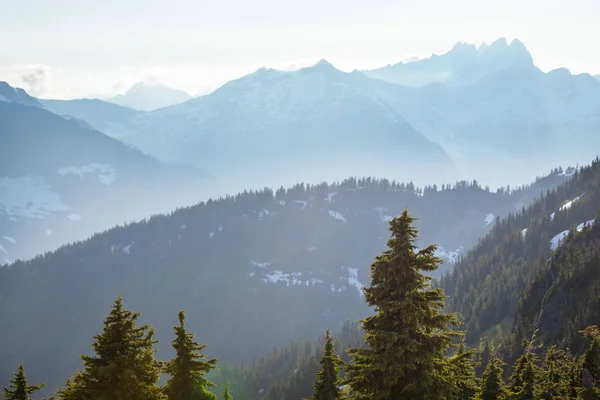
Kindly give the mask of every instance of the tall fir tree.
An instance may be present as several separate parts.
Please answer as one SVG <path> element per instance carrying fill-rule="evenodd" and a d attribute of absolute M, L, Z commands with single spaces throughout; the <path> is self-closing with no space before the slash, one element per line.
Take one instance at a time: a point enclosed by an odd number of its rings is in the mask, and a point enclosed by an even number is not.
<path fill-rule="evenodd" d="M 482 380 L 480 392 L 478 399 L 481 400 L 504 400 L 505 398 L 504 382 L 502 377 L 503 373 L 503 363 L 492 354 L 489 360 L 485 370 L 482 376 Z"/>
<path fill-rule="evenodd" d="M 207 346 L 198 344 L 194 339 L 195 335 L 187 331 L 185 327 L 185 311 L 180 311 L 178 316 L 179 320 L 179 325 L 174 327 L 175 333 L 175 339 L 171 342 L 176 354 L 175 358 L 168 362 L 166 371 L 170 376 L 165 387 L 165 392 L 169 400 L 215 400 L 218 398 L 208 390 L 215 385 L 207 379 L 206 374 L 217 367 L 218 358 L 205 360 L 206 356 L 200 352 Z"/>
<path fill-rule="evenodd" d="M 102 333 L 95 335 L 95 340 L 92 346 L 96 354 L 95 356 L 82 356 L 84 367 L 83 371 L 78 371 L 75 375 L 59 393 L 60 398 L 66 400 L 127 400 L 131 399 L 142 400 L 159 400 L 164 398 L 161 389 L 157 384 L 160 377 L 161 363 L 155 360 L 154 356 L 155 352 L 154 346 L 156 342 L 153 338 L 154 330 L 147 325 L 137 326 L 137 320 L 141 314 L 124 309 L 122 296 L 120 295 L 115 301 L 109 314 L 105 320 Z"/>
<path fill-rule="evenodd" d="M 321 358 L 319 362 L 322 368 L 317 374 L 317 379 L 314 385 L 314 393 L 311 399 L 314 400 L 336 400 L 341 398 L 341 391 L 339 381 L 339 370 L 342 362 L 335 350 L 334 343 L 329 330 L 327 330 L 326 334 L 324 350 Z"/>
<path fill-rule="evenodd" d="M 35 392 L 41 389 L 45 384 L 33 385 L 28 385 L 27 377 L 26 377 L 23 365 L 20 365 L 17 371 L 12 379 L 10 379 L 10 384 L 8 388 L 3 386 L 2 389 L 3 393 L 2 394 L 3 398 L 7 400 L 29 400 L 31 399 L 30 395 Z"/>
<path fill-rule="evenodd" d="M 475 354 L 475 350 L 467 350 L 464 340 L 464 337 L 462 337 L 454 356 L 450 358 L 450 362 L 454 369 L 453 374 L 455 378 L 457 387 L 457 391 L 453 398 L 457 400 L 471 400 L 475 399 L 478 391 L 478 380 L 475 373 L 475 364 L 473 361 Z"/>
<path fill-rule="evenodd" d="M 419 233 L 413 224 L 415 220 L 406 210 L 390 222 L 391 237 L 387 243 L 388 249 L 376 258 L 371 267 L 371 286 L 363 289 L 368 305 L 375 307 L 375 314 L 362 321 L 367 348 L 354 348 L 349 351 L 353 358 L 348 367 L 345 381 L 351 388 L 357 399 L 383 400 L 426 399 L 433 400 L 450 398 L 456 389 L 452 376 L 452 368 L 444 353 L 452 346 L 452 340 L 457 335 L 450 327 L 460 325 L 456 315 L 442 313 L 445 297 L 442 290 L 431 286 L 431 278 L 423 273 L 436 270 L 442 261 L 434 255 L 436 249 L 434 245 L 418 250 L 414 243 Z"/>

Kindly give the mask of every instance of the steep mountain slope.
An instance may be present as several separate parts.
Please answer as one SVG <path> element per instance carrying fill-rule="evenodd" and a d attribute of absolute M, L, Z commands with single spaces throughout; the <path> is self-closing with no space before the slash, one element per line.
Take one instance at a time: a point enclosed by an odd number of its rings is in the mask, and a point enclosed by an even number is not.
<path fill-rule="evenodd" d="M 28 106 L 14 102 L 0 102 L 0 224 L 0 265 L 11 259 L 30 257 L 70 241 L 87 237 L 99 229 L 103 230 L 120 223 L 142 218 L 152 212 L 167 211 L 180 205 L 193 203 L 207 186 L 207 181 L 198 173 L 189 169 L 170 167 L 95 130 L 83 127 L 80 122 L 63 118 L 37 106 Z"/>
<path fill-rule="evenodd" d="M 442 83 L 449 86 L 460 86 L 473 83 L 489 75 L 502 70 L 515 67 L 522 68 L 534 68 L 533 59 L 523 44 L 518 40 L 513 40 L 509 45 L 503 37 L 489 45 L 484 44 L 477 48 L 474 44 L 460 43 L 456 44 L 450 52 L 440 55 L 433 55 L 429 58 L 405 63 L 399 63 L 372 70 L 363 71 L 367 76 L 410 87 L 421 87 L 433 83 Z"/>
<path fill-rule="evenodd" d="M 129 88 L 125 94 L 115 96 L 107 100 L 108 102 L 134 109 L 148 111 L 182 103 L 192 98 L 189 94 L 181 90 L 171 88 L 164 85 L 156 84 L 149 84 L 142 82 L 138 82 Z"/>
<path fill-rule="evenodd" d="M 413 185 L 396 184 L 385 180 L 350 179 L 340 184 L 310 186 L 298 185 L 288 190 L 247 193 L 201 204 L 142 222 L 112 229 L 83 242 L 67 246 L 28 262 L 17 262 L 0 270 L 0 313 L 11 330 L 0 330 L 0 358 L 8 368 L 18 360 L 27 363 L 32 378 L 43 377 L 53 390 L 78 367 L 77 354 L 84 352 L 113 298 L 123 289 L 129 307 L 144 312 L 143 320 L 152 321 L 159 334 L 161 353 L 168 350 L 169 334 L 173 316 L 181 309 L 187 309 L 190 329 L 198 334 L 201 342 L 210 344 L 209 351 L 225 360 L 239 360 L 262 354 L 294 337 L 314 338 L 327 327 L 336 328 L 346 319 L 357 320 L 368 313 L 360 289 L 369 278 L 369 264 L 381 251 L 387 235 L 387 221 L 407 207 L 419 218 L 423 244 L 440 243 L 438 255 L 447 261 L 446 268 L 493 226 L 494 220 L 528 203 L 541 191 L 555 186 L 568 177 L 554 174 L 521 191 L 492 193 L 476 185 L 462 183 L 453 188 L 415 190 Z M 13 370 L 0 370 L 0 378 L 7 377 Z M 239 342 L 239 332 L 244 332 L 244 340 Z"/>
<path fill-rule="evenodd" d="M 524 289 L 532 282 L 542 277 L 554 250 L 558 249 L 569 234 L 569 229 L 582 230 L 586 224 L 592 224 L 600 207 L 600 162 L 597 158 L 591 165 L 576 172 L 572 179 L 550 192 L 527 208 L 510 216 L 494 226 L 488 235 L 484 238 L 455 265 L 454 272 L 441 280 L 441 285 L 449 296 L 448 309 L 461 313 L 464 319 L 468 338 L 472 342 L 500 327 L 505 333 L 510 332 L 514 323 L 515 313 Z M 563 256 L 557 254 L 554 263 L 564 262 Z M 531 321 L 524 324 L 523 329 L 531 328 Z M 535 292 L 536 299 L 541 299 L 543 293 Z M 573 268 L 577 269 L 578 261 Z"/>
<path fill-rule="evenodd" d="M 79 99 L 75 100 L 39 100 L 43 107 L 56 114 L 67 117 L 71 117 L 85 121 L 90 124 L 93 128 L 102 132 L 110 132 L 111 137 L 120 138 L 128 134 L 131 123 L 128 121 L 142 112 L 130 108 L 121 106 L 96 99 Z"/>
<path fill-rule="evenodd" d="M 516 344 L 525 337 L 530 337 L 535 329 L 538 340 L 542 343 L 556 343 L 579 352 L 582 348 L 582 338 L 578 331 L 589 325 L 600 325 L 600 316 L 598 312 L 600 304 L 600 213 L 594 219 L 578 225 L 573 225 L 560 244 L 550 260 L 539 270 L 521 295 L 515 316 L 514 331 Z"/>

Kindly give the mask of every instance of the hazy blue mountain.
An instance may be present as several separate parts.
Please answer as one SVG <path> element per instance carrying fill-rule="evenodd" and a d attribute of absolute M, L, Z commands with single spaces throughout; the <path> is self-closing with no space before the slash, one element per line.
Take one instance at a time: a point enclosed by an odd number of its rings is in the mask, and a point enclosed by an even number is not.
<path fill-rule="evenodd" d="M 522 208 L 543 192 L 570 178 L 556 171 L 551 175 L 522 190 L 491 192 L 477 184 L 463 182 L 453 187 L 416 189 L 414 185 L 367 178 L 310 186 L 300 184 L 284 189 L 249 192 L 210 201 L 100 233 L 85 241 L 67 246 L 28 262 L 19 262 L 0 269 L 0 314 L 9 329 L 0 329 L 0 379 L 5 381 L 13 372 L 14 363 L 25 362 L 32 381 L 46 381 L 50 391 L 63 384 L 81 364 L 77 355 L 88 352 L 92 335 L 97 332 L 113 298 L 123 291 L 126 306 L 143 313 L 142 320 L 156 327 L 160 359 L 170 357 L 173 324 L 180 309 L 187 310 L 189 327 L 207 347 L 209 354 L 221 357 L 221 362 L 250 360 L 289 342 L 290 338 L 315 338 L 327 328 L 338 330 L 346 319 L 356 320 L 369 314 L 360 289 L 370 281 L 369 268 L 375 256 L 381 253 L 390 234 L 388 221 L 407 207 L 414 216 L 419 217 L 420 246 L 438 243 L 437 255 L 446 262 L 442 270 L 446 270 L 485 234 L 497 226 L 497 219 Z"/>
<path fill-rule="evenodd" d="M 453 49 L 443 55 L 433 55 L 429 58 L 403 63 L 399 63 L 372 70 L 364 71 L 365 74 L 371 77 L 410 87 L 421 87 L 433 83 L 443 83 L 450 86 L 458 86 L 473 83 L 488 75 L 507 68 L 535 68 L 532 57 L 523 44 L 518 40 L 513 40 L 509 45 L 505 39 L 499 39 L 490 45 L 483 44 L 478 49 L 474 44 L 460 43 L 456 44 Z"/>
<path fill-rule="evenodd" d="M 242 182 L 245 187 L 277 186 L 302 181 L 318 182 L 324 179 L 338 180 L 351 175 L 385 176 L 405 180 L 422 180 L 436 176 L 438 181 L 453 181 L 456 177 L 451 161 L 440 146 L 427 139 L 408 124 L 399 113 L 372 95 L 369 84 L 373 81 L 358 73 L 349 74 L 339 71 L 325 60 L 316 65 L 293 72 L 286 72 L 264 69 L 230 82 L 212 93 L 175 106 L 137 115 L 129 121 L 135 126 L 123 140 L 164 161 L 192 164 L 214 172 L 220 181 L 231 183 L 227 190 L 240 190 Z M 107 133 L 117 135 L 109 129 Z"/>
<path fill-rule="evenodd" d="M 40 99 L 39 102 L 48 110 L 58 115 L 76 118 L 87 122 L 96 129 L 105 132 L 109 132 L 112 137 L 119 138 L 129 133 L 132 125 L 130 121 L 137 115 L 144 112 L 97 99 L 54 100 L 50 100 Z"/>
<path fill-rule="evenodd" d="M 588 74 L 573 75 L 564 69 L 544 73 L 536 68 L 513 67 L 492 73 L 472 84 L 458 87 L 450 87 L 440 84 L 432 84 L 420 89 L 402 88 L 395 92 L 381 91 L 381 97 L 393 108 L 400 111 L 409 123 L 433 141 L 440 144 L 460 168 L 472 177 L 493 182 L 502 182 L 507 167 L 519 172 L 520 176 L 537 175 L 554 165 L 582 163 L 595 157 L 600 146 L 600 136 L 596 135 L 600 127 L 600 83 Z M 518 177 L 516 183 L 524 183 Z"/>
<path fill-rule="evenodd" d="M 574 165 L 594 158 L 600 141 L 600 82 L 588 74 L 572 75 L 566 68 L 544 73 L 535 66 L 525 46 L 519 41 L 498 40 L 489 46 L 458 45 L 447 54 L 405 64 L 401 68 L 429 75 L 452 69 L 453 81 L 409 87 L 369 77 L 374 71 L 343 73 L 325 61 L 294 72 L 264 69 L 230 82 L 208 95 L 156 111 L 131 114 L 131 110 L 93 111 L 87 116 L 73 104 L 65 103 L 62 112 L 88 121 L 93 126 L 167 162 L 192 164 L 213 172 L 225 191 L 236 192 L 242 188 L 287 185 L 300 181 L 340 180 L 349 175 L 371 175 L 421 183 L 436 183 L 475 178 L 497 187 L 507 183 L 506 170 L 515 171 L 511 184 L 524 184 L 557 165 Z"/>
<path fill-rule="evenodd" d="M 594 77 L 599 80 L 600 80 L 600 75 L 595 75 Z"/>
<path fill-rule="evenodd" d="M 0 249 L 0 263 L 18 258 L 30 257 L 70 241 L 87 237 L 95 231 L 128 221 L 140 219 L 159 211 L 165 212 L 186 204 L 197 202 L 209 187 L 207 178 L 190 168 L 167 166 L 142 152 L 83 125 L 78 121 L 58 116 L 40 107 L 1 101 L 0 109 L 0 236 L 9 238 Z"/>
<path fill-rule="evenodd" d="M 0 102 L 13 102 L 26 105 L 41 107 L 41 105 L 38 100 L 33 97 L 29 96 L 23 89 L 11 87 L 8 83 L 0 81 Z"/>
<path fill-rule="evenodd" d="M 138 110 L 142 110 L 149 111 L 177 104 L 182 103 L 192 98 L 189 94 L 181 90 L 171 88 L 164 85 L 152 84 L 148 84 L 143 82 L 139 82 L 130 87 L 125 94 L 115 96 L 107 100 L 109 102 Z"/>

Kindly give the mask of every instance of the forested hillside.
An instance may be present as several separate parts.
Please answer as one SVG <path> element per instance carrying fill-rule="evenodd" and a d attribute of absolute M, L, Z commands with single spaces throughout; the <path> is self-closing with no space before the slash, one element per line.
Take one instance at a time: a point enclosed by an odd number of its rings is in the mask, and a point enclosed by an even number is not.
<path fill-rule="evenodd" d="M 292 338 L 315 338 L 329 328 L 337 331 L 347 319 L 354 321 L 367 315 L 368 309 L 362 298 L 362 287 L 368 283 L 370 260 L 382 250 L 388 235 L 388 221 L 407 207 L 420 219 L 417 223 L 422 233 L 418 243 L 439 243 L 437 254 L 446 262 L 443 268 L 448 269 L 460 255 L 490 229 L 495 220 L 527 204 L 541 192 L 567 180 L 569 174 L 556 171 L 526 188 L 490 192 L 475 182 L 419 189 L 411 185 L 371 179 L 349 179 L 339 184 L 299 185 L 286 190 L 250 192 L 181 209 L 169 215 L 155 216 L 146 221 L 116 228 L 27 262 L 17 262 L 0 270 L 0 313 L 9 330 L 0 330 L 1 378 L 13 373 L 12 365 L 23 360 L 28 365 L 32 378 L 47 381 L 49 388 L 57 388 L 77 365 L 77 354 L 87 351 L 89 341 L 111 301 L 120 291 L 124 291 L 132 308 L 143 312 L 143 318 L 156 325 L 160 356 L 169 352 L 165 335 L 180 307 L 187 309 L 189 325 L 210 347 L 208 352 L 232 363 L 265 354 L 275 346 L 283 346 Z M 244 332 L 244 341 L 239 340 L 239 332 Z"/>
<path fill-rule="evenodd" d="M 435 256 L 436 245 L 416 246 L 418 234 L 414 219 L 406 210 L 388 224 L 391 234 L 385 250 L 370 265 L 370 283 L 362 290 L 366 302 L 372 309 L 371 314 L 360 321 L 360 331 L 355 324 L 345 323 L 339 335 L 332 335 L 326 329 L 325 340 L 319 341 L 316 352 L 310 343 L 294 341 L 282 351 L 274 350 L 269 357 L 247 367 L 231 368 L 225 365 L 218 371 L 219 359 L 207 357 L 206 347 L 186 325 L 186 311 L 179 311 L 171 343 L 175 355 L 166 362 L 155 357 L 155 329 L 150 324 L 140 324 L 140 314 L 126 309 L 121 294 L 114 301 L 100 333 L 93 336 L 93 355 L 81 355 L 83 368 L 77 370 L 56 393 L 59 400 L 127 400 L 131 399 L 176 400 L 194 399 L 217 400 L 220 392 L 222 400 L 242 399 L 247 400 L 272 399 L 351 400 L 427 399 L 442 400 L 531 400 L 536 399 L 600 400 L 600 331 L 594 324 L 578 330 L 581 351 L 576 353 L 548 344 L 539 344 L 536 332 L 518 347 L 518 356 L 508 369 L 499 357 L 500 353 L 487 345 L 477 358 L 474 350 L 466 348 L 457 314 L 444 312 L 445 291 L 433 285 L 430 273 L 439 267 L 442 260 Z M 46 384 L 30 384 L 21 363 L 3 394 L 7 400 L 28 400 L 30 394 L 40 391 Z M 568 234 L 564 249 L 557 252 L 555 258 L 560 261 L 562 253 L 580 254 L 579 249 L 596 240 L 599 223 L 595 221 L 583 226 L 580 233 Z M 481 361 L 480 377 L 476 374 L 477 360 Z M 582 239 L 584 246 L 577 247 L 576 239 Z M 166 377 L 165 383 L 158 382 L 162 373 Z"/>
<path fill-rule="evenodd" d="M 473 343 L 483 336 L 494 333 L 499 329 L 507 334 L 512 330 L 515 313 L 524 289 L 532 282 L 536 282 L 523 302 L 522 307 L 531 307 L 530 295 L 541 301 L 545 294 L 540 292 L 544 274 L 560 273 L 555 268 L 559 265 L 565 265 L 566 270 L 577 270 L 592 261 L 595 248 L 593 240 L 578 252 L 569 256 L 576 259 L 565 262 L 562 250 L 552 259 L 553 250 L 559 249 L 570 230 L 581 231 L 586 224 L 592 223 L 600 208 L 600 163 L 597 158 L 590 166 L 581 169 L 567 182 L 556 189 L 548 191 L 530 206 L 497 223 L 485 237 L 454 266 L 454 273 L 441 278 L 441 285 L 449 296 L 448 309 L 459 313 L 465 322 L 468 342 Z M 531 328 L 531 322 L 522 321 L 522 315 L 518 321 Z M 549 259 L 554 267 L 548 272 Z M 575 314 L 568 314 L 569 320 L 575 318 Z M 587 308 L 586 304 L 578 304 L 577 307 Z M 580 324 L 570 329 L 582 329 Z"/>

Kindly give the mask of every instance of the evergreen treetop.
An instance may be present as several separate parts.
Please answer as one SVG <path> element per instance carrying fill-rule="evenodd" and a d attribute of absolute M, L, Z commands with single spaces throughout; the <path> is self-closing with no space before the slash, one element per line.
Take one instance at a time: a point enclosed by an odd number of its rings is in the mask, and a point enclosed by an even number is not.
<path fill-rule="evenodd" d="M 504 400 L 505 398 L 504 382 L 502 377 L 503 371 L 502 367 L 504 363 L 492 354 L 487 365 L 482 377 L 482 381 L 479 400 Z"/>
<path fill-rule="evenodd" d="M 17 371 L 12 379 L 10 379 L 10 384 L 8 388 L 3 386 L 2 388 L 3 392 L 2 395 L 4 399 L 9 400 L 29 400 L 31 399 L 30 395 L 34 392 L 40 390 L 45 384 L 33 385 L 28 385 L 28 384 L 23 365 L 20 365 Z"/>
<path fill-rule="evenodd" d="M 170 375 L 165 388 L 165 392 L 170 400 L 217 400 L 216 396 L 207 389 L 215 385 L 207 379 L 206 374 L 217 367 L 218 358 L 205 360 L 206 356 L 200 352 L 207 346 L 196 343 L 194 339 L 195 335 L 187 331 L 185 327 L 185 311 L 180 311 L 178 316 L 179 320 L 179 325 L 174 327 L 175 333 L 175 339 L 171 342 L 176 353 L 176 357 L 167 363 L 166 372 Z"/>
<path fill-rule="evenodd" d="M 359 399 L 383 400 L 392 399 L 447 399 L 457 390 L 451 375 L 451 367 L 445 355 L 457 333 L 451 330 L 452 326 L 460 325 L 456 315 L 442 313 L 445 295 L 441 289 L 431 287 L 431 278 L 423 273 L 435 270 L 442 261 L 434 255 L 436 249 L 434 245 L 418 250 L 415 244 L 418 234 L 413 219 L 406 210 L 390 222 L 391 237 L 387 243 L 388 249 L 376 258 L 371 267 L 371 285 L 363 290 L 367 303 L 375 308 L 375 314 L 362 321 L 367 348 L 354 348 L 349 351 L 353 359 L 347 369 L 346 381 Z"/>
<path fill-rule="evenodd" d="M 336 353 L 334 343 L 329 330 L 327 330 L 326 333 L 325 344 L 323 354 L 319 362 L 323 368 L 317 374 L 317 379 L 314 385 L 314 394 L 311 399 L 314 400 L 336 400 L 341 398 L 341 391 L 339 381 L 339 371 L 342 361 Z"/>
<path fill-rule="evenodd" d="M 92 346 L 96 354 L 95 356 L 82 356 L 84 369 L 76 374 L 59 393 L 61 399 L 70 400 L 102 400 L 106 399 L 117 400 L 156 400 L 163 399 L 162 391 L 157 385 L 160 375 L 161 363 L 154 359 L 154 346 L 156 342 L 153 338 L 154 332 L 148 325 L 136 326 L 140 314 L 124 309 L 122 295 L 115 300 L 108 316 L 105 320 L 102 333 L 95 335 Z"/>

